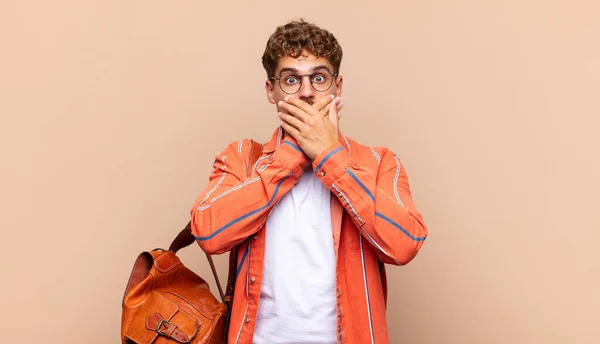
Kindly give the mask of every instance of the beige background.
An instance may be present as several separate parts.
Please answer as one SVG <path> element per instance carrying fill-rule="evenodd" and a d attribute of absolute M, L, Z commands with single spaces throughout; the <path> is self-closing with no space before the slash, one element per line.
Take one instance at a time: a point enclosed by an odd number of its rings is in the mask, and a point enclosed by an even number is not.
<path fill-rule="evenodd" d="M 267 38 L 277 25 L 302 15 L 336 34 L 346 53 L 341 67 L 345 80 L 342 131 L 363 144 L 386 145 L 400 155 L 406 165 L 416 202 L 430 229 L 430 237 L 416 259 L 406 267 L 390 269 L 389 321 L 392 343 L 600 343 L 598 320 L 600 214 L 598 210 L 600 126 L 600 3 L 596 1 L 418 1 L 390 3 L 334 1 L 312 2 L 92 1 L 31 1 L 1 0 L 0 5 L 0 109 L 2 269 L 0 330 L 2 343 L 118 343 L 121 297 L 135 257 L 143 250 L 166 245 L 188 220 L 190 206 L 206 182 L 214 155 L 229 142 L 246 136 L 266 140 L 279 121 L 264 94 L 264 72 L 259 61 Z M 195 246 L 182 251 L 182 259 L 198 273 L 211 276 L 201 251 Z"/>

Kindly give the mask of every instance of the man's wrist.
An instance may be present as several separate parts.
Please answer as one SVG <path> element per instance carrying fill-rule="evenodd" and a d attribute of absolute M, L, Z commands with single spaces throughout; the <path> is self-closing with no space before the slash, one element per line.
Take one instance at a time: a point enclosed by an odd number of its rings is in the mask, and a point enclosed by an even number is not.
<path fill-rule="evenodd" d="M 273 155 L 274 159 L 279 161 L 286 167 L 291 170 L 293 174 L 300 173 L 310 163 L 309 159 L 298 145 L 296 141 L 288 135 L 281 143 L 281 144 L 275 151 Z"/>
<path fill-rule="evenodd" d="M 340 142 L 336 142 L 318 155 L 312 162 L 313 171 L 318 177 L 324 181 L 327 185 L 337 179 L 343 172 L 352 159 L 348 153 Z"/>

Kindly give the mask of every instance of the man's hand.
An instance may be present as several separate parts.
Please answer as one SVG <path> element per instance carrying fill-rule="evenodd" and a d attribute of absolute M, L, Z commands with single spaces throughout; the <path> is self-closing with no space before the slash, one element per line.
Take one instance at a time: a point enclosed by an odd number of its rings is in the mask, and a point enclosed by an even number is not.
<path fill-rule="evenodd" d="M 335 95 L 331 95 L 324 98 L 319 99 L 319 100 L 312 104 L 312 107 L 319 111 L 324 115 L 322 116 L 328 117 L 330 108 L 329 106 L 331 102 L 335 99 Z M 337 104 L 337 109 L 338 117 L 342 117 L 340 112 L 344 106 L 343 102 L 340 101 L 338 105 Z M 285 113 L 289 114 L 288 112 L 284 110 L 283 113 Z"/>
<path fill-rule="evenodd" d="M 326 97 L 319 100 L 312 104 L 313 108 L 320 111 L 325 117 L 328 117 L 329 111 L 329 106 L 331 102 L 335 99 L 335 96 L 331 95 Z M 343 107 L 343 103 L 341 101 L 337 106 L 338 116 L 340 111 L 341 111 Z"/>
<path fill-rule="evenodd" d="M 282 121 L 282 126 L 288 134 L 293 137 L 310 160 L 312 160 L 322 152 L 339 141 L 338 132 L 339 128 L 338 121 L 338 108 L 341 103 L 341 99 L 337 98 L 329 103 L 327 107 L 327 115 L 305 102 L 291 97 L 286 97 L 285 101 L 278 102 L 279 107 L 288 113 L 279 112 L 279 116 Z"/>

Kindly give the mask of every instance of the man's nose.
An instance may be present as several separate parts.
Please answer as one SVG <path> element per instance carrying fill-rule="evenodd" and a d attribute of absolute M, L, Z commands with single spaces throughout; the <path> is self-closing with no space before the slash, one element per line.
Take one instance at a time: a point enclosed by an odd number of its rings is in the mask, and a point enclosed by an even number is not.
<path fill-rule="evenodd" d="M 301 77 L 303 78 L 300 89 L 298 93 L 300 99 L 306 101 L 312 101 L 315 97 L 314 93 L 315 91 L 311 84 L 309 76 L 305 76 Z"/>

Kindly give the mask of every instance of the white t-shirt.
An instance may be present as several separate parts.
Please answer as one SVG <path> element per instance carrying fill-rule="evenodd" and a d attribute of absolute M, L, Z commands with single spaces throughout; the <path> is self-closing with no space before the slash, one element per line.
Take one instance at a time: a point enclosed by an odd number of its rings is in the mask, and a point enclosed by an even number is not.
<path fill-rule="evenodd" d="M 332 234 L 330 210 L 330 192 L 314 174 L 311 169 L 306 169 L 299 181 L 281 200 L 274 208 L 266 223 L 266 241 L 262 284 L 253 344 L 323 344 L 336 343 L 336 284 L 335 255 Z"/>

